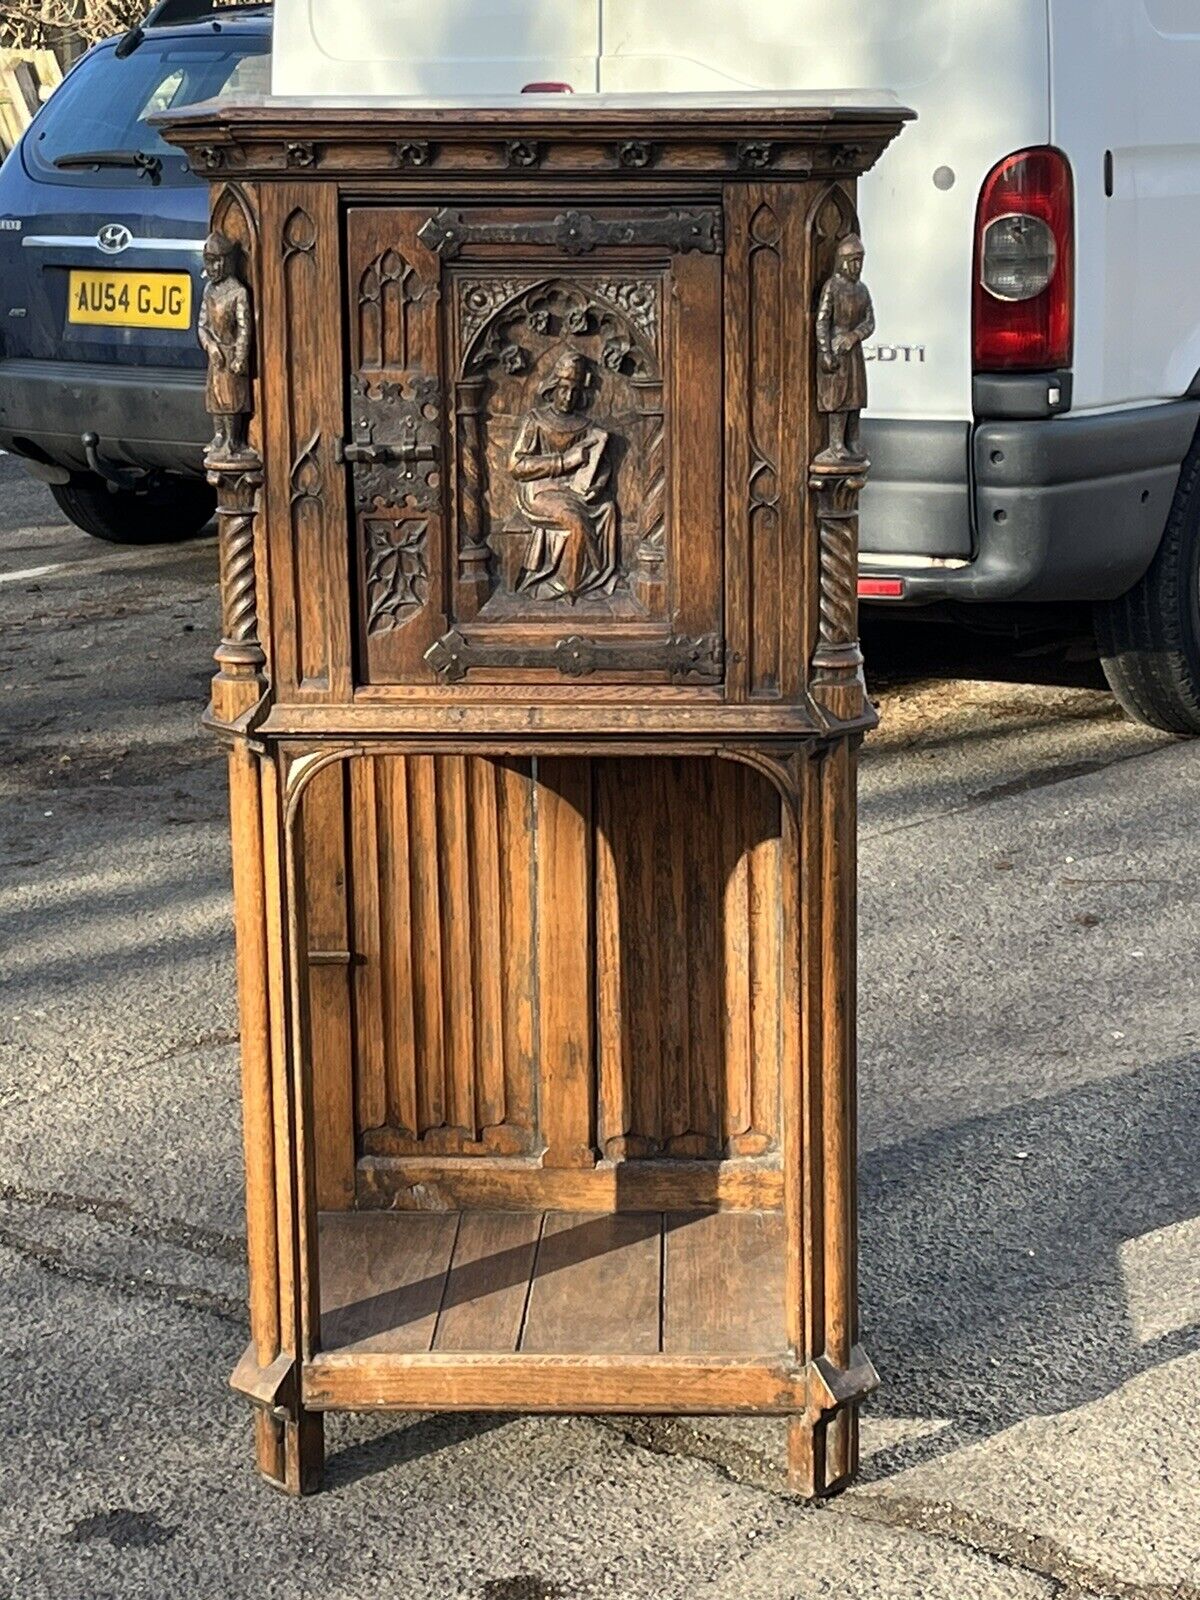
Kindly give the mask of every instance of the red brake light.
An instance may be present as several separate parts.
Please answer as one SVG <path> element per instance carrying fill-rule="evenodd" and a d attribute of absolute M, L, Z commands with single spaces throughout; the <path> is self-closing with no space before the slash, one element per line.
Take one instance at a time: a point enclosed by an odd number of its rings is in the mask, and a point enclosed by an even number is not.
<path fill-rule="evenodd" d="M 556 81 L 534 81 L 522 86 L 521 94 L 546 93 L 573 93 L 573 86 L 568 83 Z"/>
<path fill-rule="evenodd" d="M 901 579 L 858 578 L 858 594 L 861 599 L 903 599 L 905 595 L 905 584 Z"/>
<path fill-rule="evenodd" d="M 1004 159 L 991 172 L 983 185 L 978 210 L 975 243 L 973 302 L 973 354 L 975 371 L 1038 370 L 1070 365 L 1073 336 L 1074 260 L 1073 182 L 1069 163 L 1060 151 L 1050 148 L 1024 150 Z"/>

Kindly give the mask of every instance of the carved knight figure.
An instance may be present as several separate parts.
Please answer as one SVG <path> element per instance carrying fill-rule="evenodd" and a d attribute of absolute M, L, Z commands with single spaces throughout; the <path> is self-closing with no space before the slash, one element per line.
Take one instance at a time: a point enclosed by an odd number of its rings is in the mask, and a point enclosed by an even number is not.
<path fill-rule="evenodd" d="M 867 402 L 867 385 L 863 342 L 874 333 L 875 321 L 871 296 L 861 278 L 865 250 L 859 237 L 851 233 L 838 244 L 835 270 L 822 289 L 816 324 L 818 356 L 817 401 L 819 411 L 829 417 L 828 447 L 816 458 L 816 465 L 827 466 L 864 463 L 860 440 L 860 414 Z"/>
<path fill-rule="evenodd" d="M 609 434 L 586 417 L 592 389 L 592 375 L 587 359 L 575 351 L 563 350 L 538 392 L 539 403 L 522 419 L 509 460 L 509 470 L 517 485 L 518 503 L 532 530 L 519 587 L 537 598 L 569 600 L 588 593 L 612 594 L 619 572 L 619 514 L 612 497 L 611 464 L 608 458 Z"/>
<path fill-rule="evenodd" d="M 198 323 L 198 339 L 208 358 L 206 407 L 216 426 L 209 454 L 216 460 L 242 460 L 251 454 L 247 440 L 247 426 L 252 407 L 250 364 L 253 333 L 249 291 L 234 273 L 237 245 L 220 232 L 213 232 L 204 246 L 204 266 L 208 283 L 203 296 Z"/>

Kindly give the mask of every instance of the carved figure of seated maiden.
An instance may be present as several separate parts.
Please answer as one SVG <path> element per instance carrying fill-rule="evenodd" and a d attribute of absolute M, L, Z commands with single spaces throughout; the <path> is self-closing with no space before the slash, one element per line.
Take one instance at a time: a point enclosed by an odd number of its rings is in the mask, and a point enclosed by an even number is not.
<path fill-rule="evenodd" d="M 521 421 L 508 466 L 517 487 L 517 503 L 532 529 L 518 588 L 537 599 L 574 599 L 590 593 L 612 594 L 619 578 L 619 514 L 612 495 L 608 432 L 590 422 L 585 413 L 592 397 L 592 373 L 585 357 L 568 349 L 559 356 L 538 392 L 539 403 Z"/>

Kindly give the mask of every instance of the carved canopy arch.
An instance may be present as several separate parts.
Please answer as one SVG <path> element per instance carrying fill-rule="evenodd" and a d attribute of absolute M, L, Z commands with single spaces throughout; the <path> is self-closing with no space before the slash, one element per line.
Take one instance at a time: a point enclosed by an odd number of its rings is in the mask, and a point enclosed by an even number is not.
<path fill-rule="evenodd" d="M 246 261 L 253 268 L 257 267 L 259 233 L 257 219 L 244 191 L 239 185 L 228 183 L 221 188 L 212 206 L 212 227 L 240 246 Z"/>
<path fill-rule="evenodd" d="M 568 344 L 579 349 L 606 370 L 631 377 L 654 378 L 660 375 L 661 288 L 657 277 L 638 279 L 557 277 L 520 281 L 488 279 L 464 281 L 459 292 L 462 324 L 462 378 L 478 377 L 498 368 L 514 376 L 529 371 L 548 346 Z"/>
<path fill-rule="evenodd" d="M 835 269 L 837 244 L 850 234 L 861 232 L 856 211 L 843 185 L 834 181 L 820 191 L 809 210 L 808 227 L 815 262 L 813 306 L 815 310 L 823 284 Z"/>

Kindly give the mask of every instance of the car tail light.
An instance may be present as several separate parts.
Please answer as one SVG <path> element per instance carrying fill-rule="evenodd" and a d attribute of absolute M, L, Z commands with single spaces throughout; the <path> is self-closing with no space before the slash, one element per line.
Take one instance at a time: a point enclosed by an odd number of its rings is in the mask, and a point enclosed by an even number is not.
<path fill-rule="evenodd" d="M 1037 370 L 1067 366 L 1072 358 L 1074 269 L 1073 179 L 1065 155 L 1052 148 L 1039 148 L 1019 152 L 1004 159 L 990 173 L 981 190 L 976 227 L 973 320 L 973 350 L 975 371 Z"/>
<path fill-rule="evenodd" d="M 534 81 L 522 86 L 521 94 L 547 93 L 573 93 L 573 86 L 568 83 L 557 81 Z"/>

